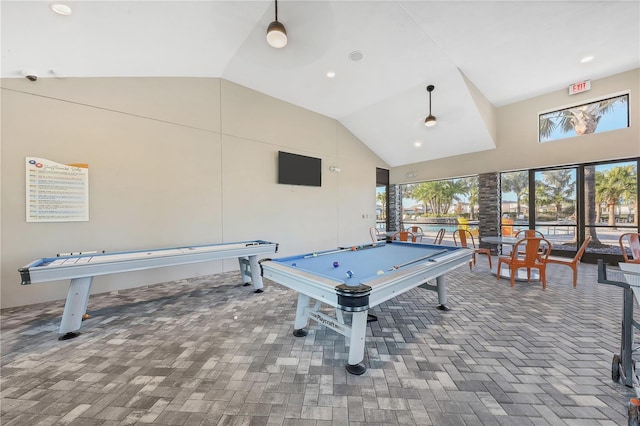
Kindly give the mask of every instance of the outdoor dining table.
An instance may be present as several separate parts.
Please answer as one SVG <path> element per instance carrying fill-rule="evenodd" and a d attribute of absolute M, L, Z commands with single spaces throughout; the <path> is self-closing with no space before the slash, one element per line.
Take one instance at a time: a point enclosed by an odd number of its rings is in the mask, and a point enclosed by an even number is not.
<path fill-rule="evenodd" d="M 490 236 L 486 237 L 481 237 L 481 242 L 490 244 L 503 245 L 509 245 L 513 246 L 520 239 L 513 237 L 493 236 Z"/>

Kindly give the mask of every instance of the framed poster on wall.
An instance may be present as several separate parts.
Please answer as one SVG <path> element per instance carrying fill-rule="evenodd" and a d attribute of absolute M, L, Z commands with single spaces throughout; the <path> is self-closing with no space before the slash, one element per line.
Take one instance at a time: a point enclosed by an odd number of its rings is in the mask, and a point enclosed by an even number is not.
<path fill-rule="evenodd" d="M 89 221 L 89 197 L 88 164 L 72 164 L 66 165 L 45 159 L 33 157 L 26 157 L 26 222 L 64 222 Z"/>

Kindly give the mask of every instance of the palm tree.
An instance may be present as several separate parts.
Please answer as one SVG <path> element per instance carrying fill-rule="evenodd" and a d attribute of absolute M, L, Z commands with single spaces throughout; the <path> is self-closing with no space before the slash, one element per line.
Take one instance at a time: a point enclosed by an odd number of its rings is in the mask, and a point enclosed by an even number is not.
<path fill-rule="evenodd" d="M 637 171 L 633 165 L 628 165 L 624 166 L 617 166 L 603 172 L 596 172 L 596 189 L 598 193 L 604 201 L 608 209 L 608 225 L 615 228 L 615 207 L 620 204 L 625 200 L 633 200 L 637 202 L 635 198 L 637 176 L 636 175 Z"/>
<path fill-rule="evenodd" d="M 471 220 L 475 220 L 475 206 L 478 202 L 479 198 L 479 181 L 478 176 L 473 176 L 467 178 L 459 179 L 465 188 L 463 194 L 468 195 L 468 199 L 470 215 L 469 218 Z"/>
<path fill-rule="evenodd" d="M 555 129 L 559 128 L 566 133 L 574 130 L 576 135 L 581 135 L 594 133 L 602 116 L 611 111 L 617 104 L 627 102 L 627 96 L 622 96 L 614 98 L 603 100 L 602 101 L 562 110 L 540 116 L 539 127 L 540 140 L 548 139 Z"/>
<path fill-rule="evenodd" d="M 432 212 L 439 216 L 447 213 L 454 199 L 459 199 L 456 195 L 465 193 L 465 188 L 464 183 L 459 180 L 440 180 L 436 181 L 424 182 L 414 186 L 411 191 L 411 198 L 418 200 L 429 206 Z"/>
<path fill-rule="evenodd" d="M 528 196 L 529 184 L 528 171 L 518 171 L 520 172 L 504 173 L 501 176 L 501 186 L 503 192 L 514 192 L 516 195 L 517 217 L 521 217 L 521 202 Z"/>
<path fill-rule="evenodd" d="M 584 169 L 585 191 L 585 217 L 586 221 L 585 238 L 591 235 L 592 239 L 590 245 L 595 246 L 601 246 L 602 244 L 597 236 L 595 225 L 599 220 L 600 203 L 597 199 L 595 188 L 596 176 L 595 166 L 585 166 Z"/>
<path fill-rule="evenodd" d="M 543 180 L 540 185 L 541 190 L 546 194 L 548 202 L 555 206 L 555 216 L 556 221 L 560 219 L 560 212 L 561 214 L 563 204 L 572 201 L 571 197 L 574 192 L 574 184 L 572 170 L 568 169 L 556 170 L 542 172 Z"/>
<path fill-rule="evenodd" d="M 384 192 L 377 192 L 376 197 L 376 201 L 381 203 L 382 206 L 381 211 L 380 219 L 384 219 L 386 216 L 386 210 L 387 196 L 386 191 Z"/>

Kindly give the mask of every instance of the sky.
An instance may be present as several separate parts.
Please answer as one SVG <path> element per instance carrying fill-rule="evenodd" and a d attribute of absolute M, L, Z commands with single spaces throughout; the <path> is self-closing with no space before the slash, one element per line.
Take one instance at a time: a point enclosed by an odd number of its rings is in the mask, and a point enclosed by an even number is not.
<path fill-rule="evenodd" d="M 627 102 L 621 103 L 617 103 L 613 108 L 613 109 L 606 114 L 602 115 L 594 133 L 599 133 L 628 127 L 628 97 Z M 556 128 L 549 137 L 541 141 L 544 142 L 551 142 L 554 140 L 568 138 L 577 136 L 574 131 L 564 132 L 560 128 Z"/>

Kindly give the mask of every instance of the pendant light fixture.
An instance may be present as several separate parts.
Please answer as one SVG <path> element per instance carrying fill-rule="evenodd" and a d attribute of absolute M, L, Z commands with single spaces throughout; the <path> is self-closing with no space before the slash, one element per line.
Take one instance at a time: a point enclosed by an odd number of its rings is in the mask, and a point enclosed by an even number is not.
<path fill-rule="evenodd" d="M 429 115 L 426 117 L 425 122 L 425 126 L 430 127 L 434 126 L 436 123 L 436 117 L 432 115 L 431 110 L 431 92 L 436 88 L 432 85 L 428 85 L 426 89 L 428 91 L 429 95 Z"/>
<path fill-rule="evenodd" d="M 287 35 L 286 30 L 283 24 L 278 21 L 278 11 L 277 0 L 275 0 L 275 20 L 269 24 L 267 32 L 267 41 L 270 46 L 276 48 L 282 48 L 286 46 L 287 42 Z"/>

